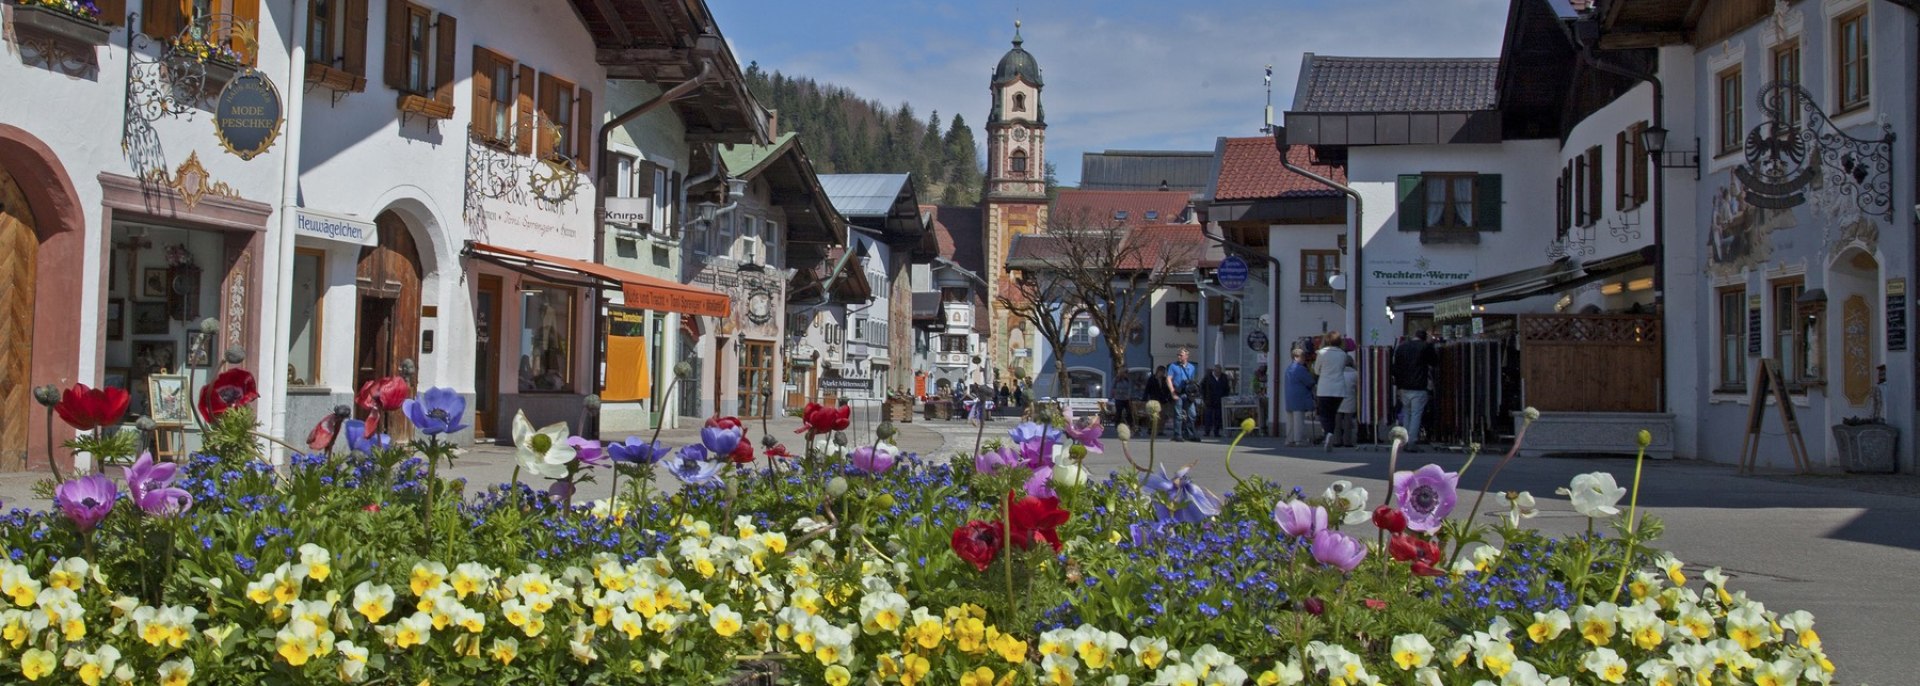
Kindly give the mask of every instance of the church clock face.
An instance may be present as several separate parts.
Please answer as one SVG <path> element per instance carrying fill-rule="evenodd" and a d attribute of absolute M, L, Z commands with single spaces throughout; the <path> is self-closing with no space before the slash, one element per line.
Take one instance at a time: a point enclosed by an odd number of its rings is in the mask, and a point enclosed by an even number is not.
<path fill-rule="evenodd" d="M 1014 140 L 1024 142 L 1028 137 L 1027 129 L 1015 127 L 1012 132 L 1012 136 Z"/>

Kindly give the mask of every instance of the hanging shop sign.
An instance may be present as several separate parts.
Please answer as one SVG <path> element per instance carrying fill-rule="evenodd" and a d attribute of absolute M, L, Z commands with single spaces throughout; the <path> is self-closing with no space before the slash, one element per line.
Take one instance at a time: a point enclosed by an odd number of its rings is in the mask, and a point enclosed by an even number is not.
<path fill-rule="evenodd" d="M 338 215 L 330 214 L 304 208 L 296 208 L 295 213 L 295 231 L 297 235 L 369 247 L 376 245 L 378 241 L 377 228 L 373 223 Z"/>
<path fill-rule="evenodd" d="M 1891 352 L 1898 352 L 1907 350 L 1907 335 L 1906 278 L 1888 279 L 1886 286 L 1886 349 Z"/>
<path fill-rule="evenodd" d="M 232 78 L 221 91 L 215 103 L 214 120 L 216 135 L 227 150 L 244 160 L 250 160 L 271 148 L 280 133 L 285 115 L 281 98 L 272 82 L 259 70 L 249 69 Z"/>
<path fill-rule="evenodd" d="M 1222 289 L 1237 292 L 1243 289 L 1247 279 L 1249 267 L 1246 261 L 1237 255 L 1228 255 L 1222 261 L 1216 271 L 1216 279 Z"/>
<path fill-rule="evenodd" d="M 1467 297 L 1440 301 L 1434 305 L 1434 317 L 1436 321 L 1454 321 L 1467 319 L 1472 316 L 1473 304 L 1472 296 Z"/>
<path fill-rule="evenodd" d="M 1255 352 L 1264 353 L 1269 349 L 1269 337 L 1264 331 L 1256 330 L 1248 334 L 1246 338 L 1246 342 L 1249 348 Z"/>

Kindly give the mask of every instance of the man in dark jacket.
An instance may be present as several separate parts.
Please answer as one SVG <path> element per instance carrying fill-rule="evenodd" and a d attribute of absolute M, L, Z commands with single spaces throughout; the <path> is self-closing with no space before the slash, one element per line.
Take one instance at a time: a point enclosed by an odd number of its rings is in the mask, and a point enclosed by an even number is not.
<path fill-rule="evenodd" d="M 1220 437 L 1222 433 L 1223 417 L 1222 401 L 1229 392 L 1230 384 L 1220 365 L 1213 365 L 1202 383 L 1202 394 L 1205 405 L 1204 409 L 1206 421 L 1205 434 L 1214 437 Z"/>
<path fill-rule="evenodd" d="M 1408 452 L 1417 452 L 1423 415 L 1428 402 L 1434 371 L 1438 364 L 1438 353 L 1429 340 L 1429 333 L 1422 330 L 1395 348 L 1392 355 L 1391 377 L 1398 394 L 1401 407 L 1401 424 L 1408 432 Z"/>

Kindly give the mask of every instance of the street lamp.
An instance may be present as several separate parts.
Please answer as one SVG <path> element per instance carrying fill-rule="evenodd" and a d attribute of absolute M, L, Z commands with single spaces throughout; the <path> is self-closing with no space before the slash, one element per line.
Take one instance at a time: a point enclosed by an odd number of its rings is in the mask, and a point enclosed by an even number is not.
<path fill-rule="evenodd" d="M 1641 135 L 1641 140 L 1643 147 L 1649 155 L 1658 159 L 1659 155 L 1664 152 L 1668 131 L 1663 127 L 1655 125 L 1642 130 Z"/>

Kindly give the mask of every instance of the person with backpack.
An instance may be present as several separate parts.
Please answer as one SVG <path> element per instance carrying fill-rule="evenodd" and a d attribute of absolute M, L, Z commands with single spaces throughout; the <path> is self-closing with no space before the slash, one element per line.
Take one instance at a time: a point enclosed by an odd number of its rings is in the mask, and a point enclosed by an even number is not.
<path fill-rule="evenodd" d="M 1199 437 L 1196 431 L 1196 402 L 1200 395 L 1197 365 L 1190 361 L 1190 351 L 1184 347 L 1179 350 L 1176 362 L 1168 367 L 1168 387 L 1174 399 L 1175 423 L 1173 441 L 1198 441 Z"/>

